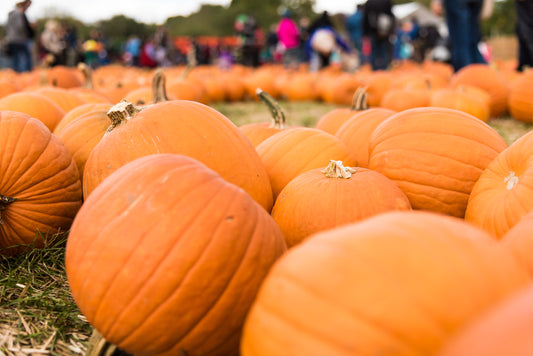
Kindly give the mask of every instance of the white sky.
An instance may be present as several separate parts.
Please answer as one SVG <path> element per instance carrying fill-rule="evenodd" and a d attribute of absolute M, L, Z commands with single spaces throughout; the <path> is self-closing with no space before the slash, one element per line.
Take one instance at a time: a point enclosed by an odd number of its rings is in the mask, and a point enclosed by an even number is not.
<path fill-rule="evenodd" d="M 203 3 L 223 5 L 228 6 L 232 0 L 32 0 L 32 6 L 27 10 L 27 15 L 30 21 L 56 14 L 67 14 L 77 18 L 84 22 L 89 23 L 108 18 L 120 14 L 133 18 L 140 22 L 153 23 L 163 23 L 169 16 L 181 15 L 185 16 L 198 10 Z M 352 13 L 355 9 L 356 0 L 316 0 L 315 12 L 321 12 L 327 9 L 331 14 L 340 13 Z M 0 23 L 5 24 L 8 12 L 12 9 L 18 0 L 0 0 Z"/>

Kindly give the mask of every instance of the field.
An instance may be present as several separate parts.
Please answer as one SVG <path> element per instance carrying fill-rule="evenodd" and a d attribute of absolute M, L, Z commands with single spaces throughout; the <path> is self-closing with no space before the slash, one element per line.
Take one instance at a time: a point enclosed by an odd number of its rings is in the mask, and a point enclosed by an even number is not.
<path fill-rule="evenodd" d="M 85 354 L 92 329 L 77 308 L 70 295 L 64 269 L 64 245 L 66 236 L 60 236 L 57 243 L 42 250 L 35 250 L 22 256 L 12 258 L 0 257 L 0 355 L 80 355 Z M 229 104 L 214 104 L 213 107 L 223 113 L 238 126 L 246 123 L 269 121 L 270 113 L 261 102 L 245 102 Z M 312 127 L 322 115 L 336 107 L 316 102 L 311 103 L 303 102 L 299 103 L 283 101 L 279 103 L 285 112 L 289 125 L 300 125 Z M 490 120 L 489 124 L 510 144 L 531 129 L 533 125 L 523 123 L 508 117 Z"/>

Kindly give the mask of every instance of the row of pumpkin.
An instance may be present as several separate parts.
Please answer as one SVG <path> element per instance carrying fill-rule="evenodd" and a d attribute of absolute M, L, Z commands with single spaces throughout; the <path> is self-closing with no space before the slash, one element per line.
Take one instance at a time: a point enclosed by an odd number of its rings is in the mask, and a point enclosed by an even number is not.
<path fill-rule="evenodd" d="M 166 86 L 169 98 L 176 99 L 192 100 L 207 104 L 224 101 L 256 100 L 255 89 L 260 87 L 276 99 L 284 99 L 292 101 L 320 101 L 347 106 L 351 104 L 353 93 L 358 87 L 366 87 L 368 104 L 399 111 L 414 107 L 435 106 L 452 108 L 467 112 L 485 121 L 491 118 L 507 115 L 524 122 L 533 122 L 533 110 L 530 105 L 532 94 L 529 85 L 533 75 L 530 70 L 517 73 L 515 61 L 502 61 L 485 64 L 470 65 L 455 73 L 449 64 L 429 61 L 420 64 L 406 60 L 387 71 L 373 71 L 365 66 L 352 73 L 344 72 L 340 68 L 329 67 L 313 73 L 304 64 L 298 71 L 288 70 L 279 65 L 267 65 L 257 68 L 253 68 L 236 65 L 229 69 L 223 70 L 213 65 L 193 68 L 183 66 L 164 68 L 168 81 Z M 86 67 L 80 71 L 75 68 L 62 67 L 42 68 L 26 73 L 15 73 L 6 69 L 0 71 L 0 97 L 16 92 L 42 89 L 42 84 L 54 84 L 57 88 L 67 89 L 61 93 L 70 99 L 72 93 L 90 102 L 110 101 L 114 103 L 124 99 L 136 104 L 144 104 L 152 101 L 151 80 L 155 70 L 109 65 L 89 71 Z M 68 98 L 61 98 L 65 105 Z"/>
<path fill-rule="evenodd" d="M 531 133 L 509 145 L 484 121 L 456 109 L 422 107 L 398 111 L 361 105 L 338 109 L 318 121 L 316 128 L 282 127 L 283 115 L 266 93 L 258 92 L 276 114 L 275 124 L 255 124 L 239 128 L 213 108 L 195 101 L 165 100 L 160 88 L 165 77 L 156 72 L 153 92 L 161 94 L 155 103 L 140 107 L 127 102 L 78 104 L 50 128 L 30 112 L 36 106 L 1 107 L 0 216 L 1 243 L 5 253 L 21 253 L 25 249 L 12 246 L 28 243 L 44 244 L 35 233 L 70 228 L 66 254 L 67 275 L 74 299 L 91 324 L 111 343 L 133 354 L 160 355 L 283 355 L 322 354 L 459 355 L 463 347 L 488 348 L 473 354 L 491 355 L 499 338 L 486 338 L 491 327 L 507 329 L 514 342 L 502 341 L 500 347 L 524 349 L 530 340 L 512 328 L 523 326 L 522 333 L 530 332 L 532 315 L 530 277 L 533 272 L 531 229 L 533 204 L 530 199 Z M 501 317 L 523 320 L 495 322 Z M 521 353 L 506 350 L 493 355 Z M 483 342 L 467 341 L 477 335 Z M 456 336 L 465 327 L 465 336 Z"/>

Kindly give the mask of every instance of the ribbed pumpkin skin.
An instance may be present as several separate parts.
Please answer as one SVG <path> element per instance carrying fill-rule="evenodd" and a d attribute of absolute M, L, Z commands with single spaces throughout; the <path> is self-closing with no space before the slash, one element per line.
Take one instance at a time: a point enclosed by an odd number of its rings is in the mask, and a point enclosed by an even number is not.
<path fill-rule="evenodd" d="M 289 250 L 273 267 L 263 284 L 246 320 L 241 347 L 242 356 L 275 355 L 322 355 L 337 356 L 380 355 L 411 356 L 433 355 L 454 332 L 489 308 L 527 284 L 529 280 L 512 255 L 484 232 L 459 219 L 429 212 L 412 211 L 384 213 L 357 223 L 315 234 L 303 243 Z"/>
<path fill-rule="evenodd" d="M 469 199 L 465 215 L 466 220 L 486 230 L 495 236 L 500 238 L 520 220 L 524 215 L 533 210 L 533 132 L 529 132 L 510 145 L 507 149 L 502 152 L 488 165 L 487 169 L 483 172 L 474 186 Z"/>
<path fill-rule="evenodd" d="M 383 108 L 370 108 L 370 109 L 357 113 L 350 118 L 342 125 L 340 127 L 335 134 L 346 146 L 350 155 L 358 167 L 368 167 L 368 146 L 370 137 L 375 128 L 386 119 L 396 113 L 395 111 Z"/>
<path fill-rule="evenodd" d="M 89 104 L 84 104 L 77 107 L 67 112 L 56 126 L 53 132 L 54 134 L 59 135 L 65 126 L 70 123 L 70 122 L 87 113 L 94 110 L 108 110 L 113 106 L 108 103 L 87 103 Z"/>
<path fill-rule="evenodd" d="M 47 233 L 53 234 L 59 230 L 66 231 L 70 226 L 82 203 L 81 185 L 75 163 L 66 147 L 40 121 L 20 112 L 2 111 L 0 115 L 0 152 L 2 156 L 0 160 L 0 196 L 17 199 L 3 208 L 0 201 L 0 254 L 12 255 L 23 252 L 25 248 L 4 248 L 16 245 L 35 243 L 35 247 L 42 247 L 45 242 L 42 238 L 50 238 Z"/>
<path fill-rule="evenodd" d="M 473 186 L 487 166 L 507 145 L 503 138 L 487 124 L 472 116 L 457 110 L 442 108 L 429 107 L 406 110 L 393 115 L 383 122 L 374 130 L 369 143 L 369 168 L 379 172 L 396 182 L 409 198 L 413 209 L 434 211 L 458 217 L 464 217 L 466 206 Z"/>
<path fill-rule="evenodd" d="M 66 271 L 73 297 L 87 319 L 108 341 L 135 355 L 179 355 L 182 349 L 189 355 L 236 355 L 245 316 L 265 275 L 273 263 L 286 249 L 280 230 L 268 213 L 241 189 L 226 181 L 218 174 L 192 158 L 173 154 L 157 154 L 140 158 L 120 168 L 110 176 L 88 197 L 73 224 L 66 247 Z"/>
<path fill-rule="evenodd" d="M 24 113 L 39 120 L 44 123 L 47 128 L 52 132 L 65 114 L 65 111 L 58 106 L 54 101 L 41 94 L 30 92 L 16 92 L 18 93 L 11 94 L 0 99 L 0 111 L 16 111 Z"/>
<path fill-rule="evenodd" d="M 529 356 L 533 354 L 533 322 L 533 286 L 525 288 L 492 308 L 488 312 L 461 331 L 437 356 L 471 356 L 475 355 L 492 356 Z"/>
<path fill-rule="evenodd" d="M 76 164 L 81 179 L 83 178 L 84 168 L 90 154 L 96 145 L 100 142 L 109 126 L 112 124 L 107 114 L 108 110 L 104 109 L 95 109 L 78 117 L 62 128 L 57 136 L 65 145 L 70 152 Z"/>
<path fill-rule="evenodd" d="M 280 228 L 289 247 L 296 245 L 312 234 L 346 224 L 363 220 L 371 216 L 388 211 L 397 210 L 410 210 L 411 206 L 407 197 L 396 184 L 381 174 L 361 167 L 356 167 L 350 178 L 329 178 L 319 169 L 310 170 L 296 177 L 285 186 L 276 200 L 271 213 Z"/>
<path fill-rule="evenodd" d="M 267 171 L 271 183 L 274 200 L 285 186 L 291 180 L 300 174 L 312 169 L 326 167 L 330 160 L 339 160 L 343 162 L 345 166 L 354 166 L 353 160 L 349 157 L 347 149 L 344 145 L 338 138 L 319 129 L 303 127 L 292 127 L 275 134 L 265 140 L 255 148 L 256 149 Z"/>
<path fill-rule="evenodd" d="M 269 212 L 273 203 L 271 187 L 267 173 L 255 149 L 240 130 L 227 118 L 219 112 L 207 106 L 197 102 L 181 100 L 174 100 L 155 104 L 145 108 L 126 123 L 115 128 L 101 140 L 91 153 L 86 164 L 83 181 L 84 198 L 110 174 L 124 164 L 145 155 L 159 153 L 174 153 L 187 155 L 200 161 L 220 174 L 227 180 L 244 189 Z"/>
<path fill-rule="evenodd" d="M 65 113 L 79 106 L 87 103 L 87 101 L 79 96 L 74 92 L 72 92 L 67 89 L 49 86 L 36 88 L 35 92 L 43 95 L 49 98 L 61 108 Z"/>

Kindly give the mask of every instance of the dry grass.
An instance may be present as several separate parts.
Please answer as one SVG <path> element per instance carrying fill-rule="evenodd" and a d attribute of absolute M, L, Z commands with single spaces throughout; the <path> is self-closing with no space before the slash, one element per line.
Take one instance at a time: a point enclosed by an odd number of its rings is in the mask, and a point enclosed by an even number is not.
<path fill-rule="evenodd" d="M 90 326 L 77 308 L 70 294 L 64 268 L 64 239 L 42 250 L 34 250 L 22 256 L 14 257 L 0 257 L 0 356 L 15 355 L 82 355 L 86 352 L 88 340 L 92 330 Z M 243 103 L 217 104 L 212 106 L 220 111 L 238 125 L 250 122 L 270 121 L 270 111 L 261 102 L 245 102 Z M 289 125 L 300 125 L 312 127 L 323 114 L 336 107 L 319 103 L 292 103 L 283 101 L 279 103 L 285 112 Z M 510 118 L 493 119 L 488 123 L 496 129 L 509 144 L 533 128 L 533 125 L 520 122 Z"/>

